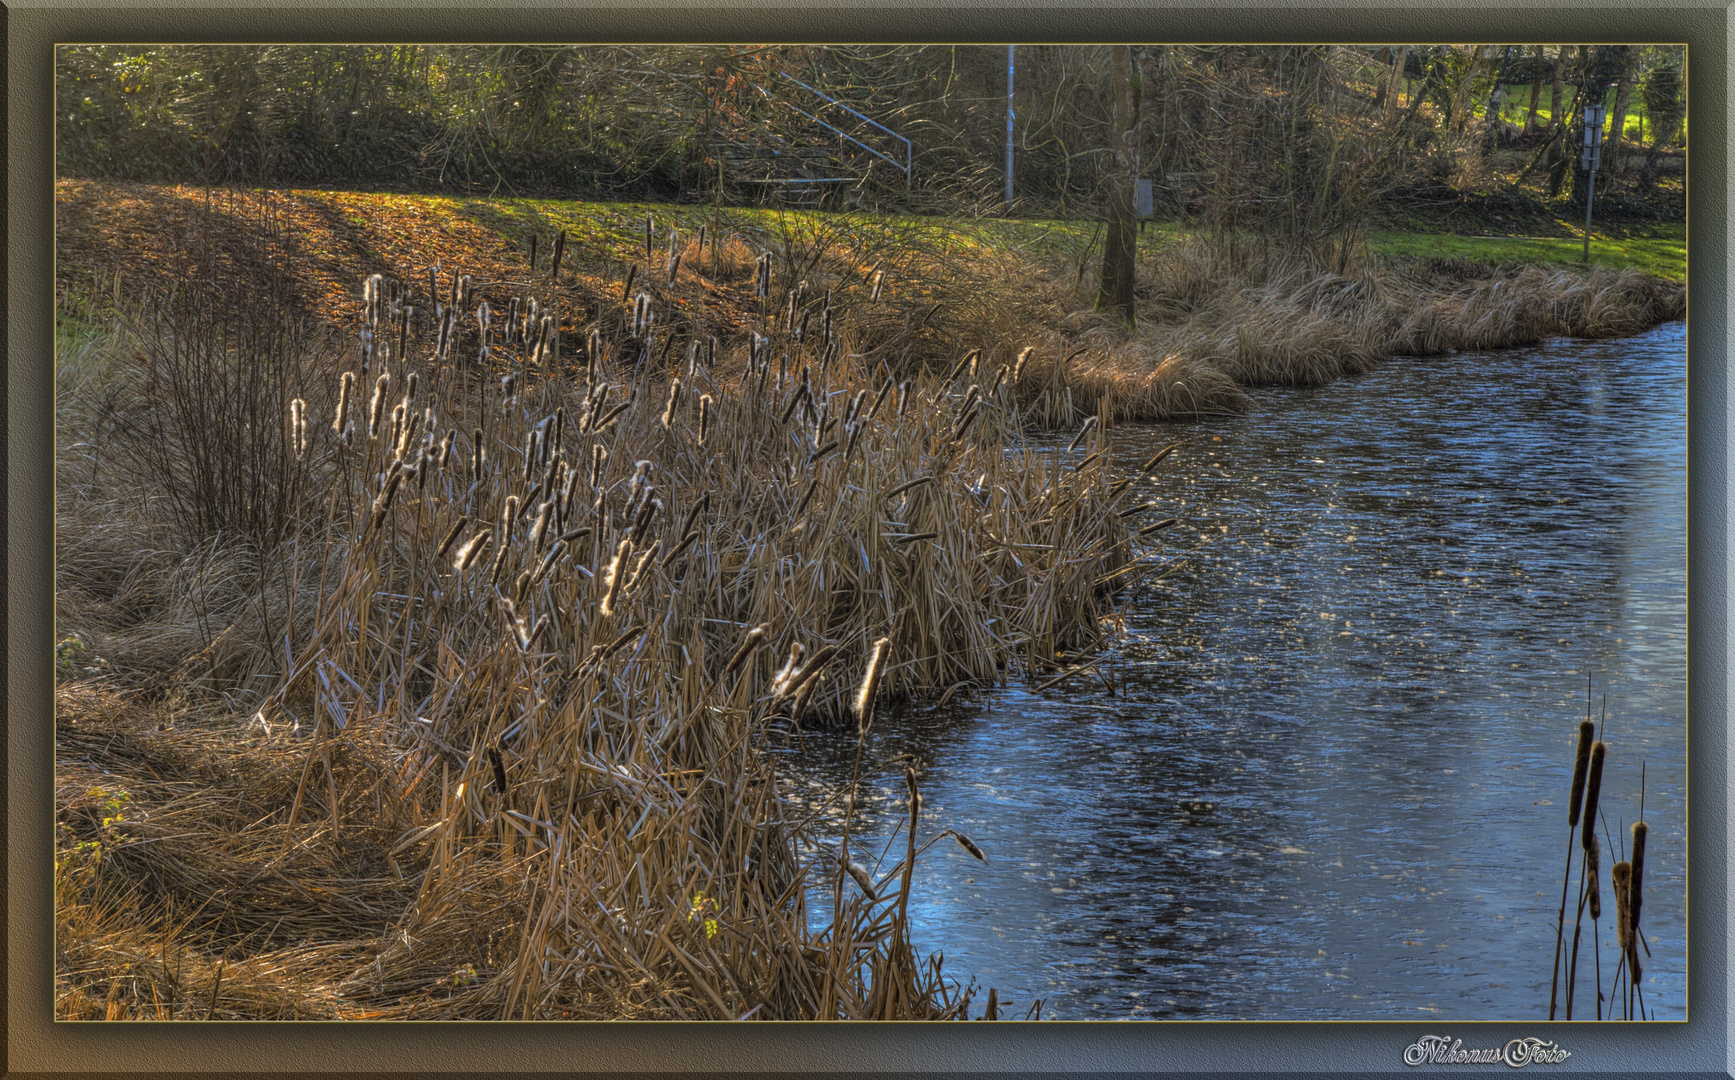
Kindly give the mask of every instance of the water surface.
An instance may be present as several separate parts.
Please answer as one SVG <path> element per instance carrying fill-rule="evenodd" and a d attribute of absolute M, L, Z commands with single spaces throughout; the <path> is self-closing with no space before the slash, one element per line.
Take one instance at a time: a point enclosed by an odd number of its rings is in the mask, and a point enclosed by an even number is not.
<path fill-rule="evenodd" d="M 958 828 L 988 852 L 985 866 L 948 840 L 918 861 L 912 908 L 918 950 L 944 950 L 946 971 L 994 987 L 1016 1016 L 1040 998 L 1043 1018 L 1526 1019 L 1546 1017 L 1567 835 L 1566 806 L 1576 725 L 1586 714 L 1586 673 L 1611 751 L 1601 801 L 1615 847 L 1638 813 L 1642 763 L 1649 826 L 1642 928 L 1650 948 L 1641 986 L 1658 1018 L 1685 1019 L 1685 329 L 1678 322 L 1633 339 L 1385 362 L 1371 373 L 1314 389 L 1256 391 L 1250 415 L 1188 425 L 1125 425 L 1114 433 L 1117 460 L 1134 464 L 1175 438 L 1186 440 L 1134 502 L 1155 496 L 1182 524 L 1155 536 L 1151 559 L 1185 558 L 1125 599 L 1129 634 L 1110 657 L 1118 693 L 1085 676 L 1039 694 L 1016 684 L 946 708 L 881 716 L 865 749 L 863 823 L 871 862 L 904 814 L 901 754 L 914 754 L 924 796 L 922 835 Z M 854 734 L 809 734 L 787 763 L 798 792 L 820 795 L 848 779 Z M 1594 1010 L 1594 952 L 1586 919 L 1578 1011 Z M 1605 890 L 1603 980 L 1613 974 L 1612 898 Z M 824 888 L 813 895 L 816 919 L 832 907 Z"/>

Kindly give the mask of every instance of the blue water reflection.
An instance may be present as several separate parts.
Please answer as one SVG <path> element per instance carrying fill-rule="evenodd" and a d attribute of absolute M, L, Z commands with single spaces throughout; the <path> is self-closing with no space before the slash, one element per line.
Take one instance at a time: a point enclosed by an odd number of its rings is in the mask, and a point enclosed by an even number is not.
<path fill-rule="evenodd" d="M 1257 391 L 1251 416 L 1185 425 L 1126 425 L 1115 432 L 1116 459 L 1132 464 L 1173 439 L 1185 439 L 1150 490 L 1183 524 L 1159 534 L 1152 558 L 1187 558 L 1128 599 L 1129 637 L 1116 652 L 1124 697 L 1084 677 L 1038 695 L 1016 685 L 946 709 L 886 716 L 876 724 L 863 766 L 870 797 L 858 832 L 882 845 L 904 813 L 901 753 L 916 756 L 925 798 L 924 835 L 955 827 L 989 852 L 984 866 L 947 841 L 921 859 L 912 904 L 918 949 L 945 949 L 947 971 L 995 987 L 1017 1016 L 1036 998 L 1054 1018 L 1523 1019 L 1546 1017 L 1566 834 L 1565 809 L 1576 723 L 1585 716 L 1587 671 L 1611 750 L 1601 801 L 1614 844 L 1637 815 L 1645 765 L 1647 1005 L 1661 1019 L 1685 1018 L 1685 330 L 1675 323 L 1634 339 L 1388 362 L 1369 374 L 1315 389 Z M 855 739 L 812 734 L 786 764 L 798 794 L 822 795 L 848 775 Z M 1587 919 L 1579 1002 L 1593 1006 L 1593 954 Z M 1606 982 L 1616 957 L 1606 915 L 1600 960 Z"/>

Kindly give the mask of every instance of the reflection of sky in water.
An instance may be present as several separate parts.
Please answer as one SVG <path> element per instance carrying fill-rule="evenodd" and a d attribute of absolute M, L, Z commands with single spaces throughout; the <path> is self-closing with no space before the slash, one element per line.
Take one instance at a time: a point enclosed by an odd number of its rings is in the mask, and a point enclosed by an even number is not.
<path fill-rule="evenodd" d="M 944 949 L 948 973 L 997 988 L 1015 1016 L 1040 997 L 1047 1017 L 1523 1019 L 1547 1015 L 1575 723 L 1585 715 L 1587 669 L 1608 701 L 1609 760 L 1601 800 L 1615 844 L 1638 812 L 1640 763 L 1646 761 L 1645 1002 L 1665 1020 L 1685 1017 L 1685 345 L 1680 323 L 1635 339 L 1389 362 L 1370 374 L 1317 389 L 1259 391 L 1253 416 L 1180 427 L 1130 426 L 1117 430 L 1118 460 L 1133 463 L 1177 435 L 1188 441 L 1161 469 L 1153 492 L 1183 523 L 1159 536 L 1158 557 L 1192 553 L 1172 574 L 1130 598 L 1131 637 L 1115 655 L 1124 698 L 1083 676 L 1037 696 L 1017 686 L 944 711 L 882 717 L 871 737 L 863 772 L 871 798 L 859 830 L 876 855 L 903 814 L 902 753 L 917 755 L 925 799 L 923 836 L 955 827 L 988 852 L 985 866 L 947 840 L 920 859 L 912 904 L 919 950 Z M 788 766 L 798 796 L 830 791 L 852 762 L 853 737 L 810 734 Z M 1578 1000 L 1594 1000 L 1588 919 Z M 1615 963 L 1605 876 L 1604 982 Z"/>

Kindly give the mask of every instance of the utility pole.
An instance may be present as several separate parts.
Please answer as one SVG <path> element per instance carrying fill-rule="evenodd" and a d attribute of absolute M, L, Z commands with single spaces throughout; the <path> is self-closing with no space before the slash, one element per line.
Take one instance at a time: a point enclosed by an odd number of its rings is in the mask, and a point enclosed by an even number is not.
<path fill-rule="evenodd" d="M 1013 179 L 1014 147 L 1013 137 L 1014 123 L 1014 72 L 1015 46 L 1009 44 L 1007 61 L 1006 136 L 1006 212 L 1010 215 L 1014 196 Z"/>

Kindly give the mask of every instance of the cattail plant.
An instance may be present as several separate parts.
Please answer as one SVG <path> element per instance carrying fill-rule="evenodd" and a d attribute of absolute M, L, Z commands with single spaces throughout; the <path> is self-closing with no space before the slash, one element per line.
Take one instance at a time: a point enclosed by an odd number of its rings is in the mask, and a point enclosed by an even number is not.
<path fill-rule="evenodd" d="M 341 376 L 338 402 L 332 425 L 334 433 L 343 441 L 348 441 L 351 428 L 349 414 L 349 407 L 355 380 L 354 372 L 344 371 Z"/>
<path fill-rule="evenodd" d="M 855 703 L 855 709 L 860 733 L 865 736 L 871 727 L 873 711 L 880 681 L 891 642 L 889 638 L 882 637 L 875 642 Z"/>
<path fill-rule="evenodd" d="M 1591 747 L 1589 765 L 1585 789 L 1585 799 L 1582 816 L 1584 827 L 1582 834 L 1582 845 L 1587 855 L 1593 838 L 1593 827 L 1596 817 L 1607 747 L 1603 741 L 1597 740 Z M 1566 1019 L 1570 1020 L 1572 1016 L 1576 978 L 1576 963 L 1579 945 L 1581 921 L 1584 908 L 1584 868 L 1581 860 L 1581 880 L 1579 916 L 1575 921 L 1575 930 L 1571 960 L 1568 970 L 1566 998 Z"/>
<path fill-rule="evenodd" d="M 1588 719 L 1580 723 L 1569 805 L 1569 833 L 1567 866 L 1563 880 L 1561 904 L 1557 926 L 1557 946 L 1555 965 L 1554 987 L 1551 991 L 1550 1019 L 1554 1018 L 1557 1004 L 1560 969 L 1564 940 L 1564 918 L 1572 857 L 1573 833 L 1581 817 L 1581 801 L 1585 788 L 1595 735 L 1595 724 Z M 1590 822 L 1587 818 L 1586 831 L 1591 831 Z"/>

